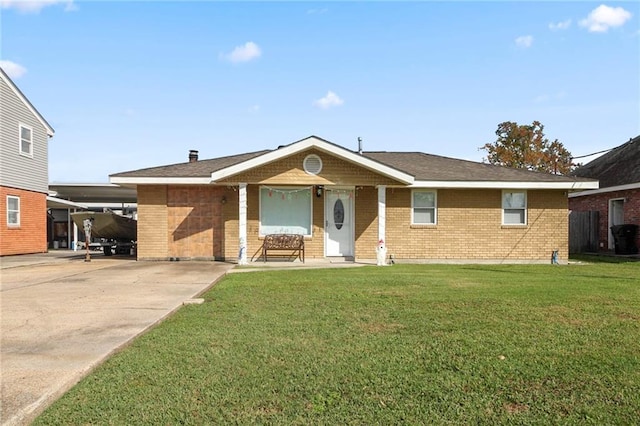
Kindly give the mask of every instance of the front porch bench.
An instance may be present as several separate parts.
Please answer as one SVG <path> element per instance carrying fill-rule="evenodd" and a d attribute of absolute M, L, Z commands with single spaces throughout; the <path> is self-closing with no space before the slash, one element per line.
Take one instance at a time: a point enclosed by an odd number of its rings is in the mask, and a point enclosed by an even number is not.
<path fill-rule="evenodd" d="M 265 236 L 262 248 L 262 256 L 265 263 L 267 260 L 268 251 L 287 251 L 294 252 L 291 254 L 297 255 L 293 258 L 301 257 L 300 258 L 304 264 L 305 260 L 304 236 L 299 234 L 270 234 Z"/>

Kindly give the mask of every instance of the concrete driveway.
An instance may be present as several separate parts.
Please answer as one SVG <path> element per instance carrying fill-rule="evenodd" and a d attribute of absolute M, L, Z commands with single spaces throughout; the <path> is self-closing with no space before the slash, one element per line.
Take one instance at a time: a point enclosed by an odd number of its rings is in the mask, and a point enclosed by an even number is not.
<path fill-rule="evenodd" d="M 208 289 L 235 265 L 218 262 L 137 262 L 130 258 L 106 257 L 102 255 L 94 255 L 91 262 L 84 262 L 84 254 L 66 256 L 54 255 L 13 256 L 0 259 L 1 271 L 0 295 L 1 329 L 1 425 L 21 425 L 29 423 L 48 406 L 115 351 L 164 318 Z"/>

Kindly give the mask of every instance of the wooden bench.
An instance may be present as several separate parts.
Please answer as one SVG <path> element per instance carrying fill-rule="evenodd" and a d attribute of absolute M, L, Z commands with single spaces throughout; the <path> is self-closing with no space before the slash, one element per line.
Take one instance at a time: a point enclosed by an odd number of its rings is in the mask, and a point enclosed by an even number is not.
<path fill-rule="evenodd" d="M 265 236 L 262 247 L 262 256 L 265 263 L 267 260 L 268 251 L 290 251 L 296 255 L 294 258 L 300 257 L 303 263 L 305 262 L 304 239 L 304 235 L 294 234 L 270 234 Z"/>

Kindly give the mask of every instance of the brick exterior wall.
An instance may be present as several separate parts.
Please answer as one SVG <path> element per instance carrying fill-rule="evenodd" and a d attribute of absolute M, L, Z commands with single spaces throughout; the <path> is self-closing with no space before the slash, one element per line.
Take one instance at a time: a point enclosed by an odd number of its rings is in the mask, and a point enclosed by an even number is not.
<path fill-rule="evenodd" d="M 528 190 L 527 226 L 502 226 L 501 190 L 438 189 L 438 223 L 434 225 L 411 225 L 411 189 L 387 188 L 387 200 L 386 243 L 388 254 L 393 254 L 396 260 L 431 260 L 550 261 L 552 250 L 559 250 L 560 259 L 568 259 L 568 224 L 567 199 L 562 190 Z M 138 259 L 196 258 L 236 260 L 239 252 L 238 225 L 238 187 L 172 186 L 139 187 L 138 204 L 139 223 L 138 230 Z M 355 189 L 355 259 L 374 259 L 378 240 L 377 187 L 365 186 Z M 262 240 L 259 236 L 259 185 L 247 185 L 247 255 L 249 260 L 260 260 Z M 308 259 L 324 257 L 324 197 L 313 197 L 313 235 L 305 240 L 306 255 Z"/>
<path fill-rule="evenodd" d="M 223 228 L 223 199 L 226 200 L 224 187 L 214 186 L 170 186 L 167 190 L 167 223 L 169 232 L 168 241 L 168 249 L 169 257 L 188 258 L 222 259 L 225 234 Z"/>
<path fill-rule="evenodd" d="M 47 252 L 47 213 L 46 194 L 42 193 L 6 187 L 0 187 L 0 210 L 1 214 L 0 237 L 0 256 L 21 254 L 38 253 L 42 253 Z M 7 225 L 7 196 L 15 196 L 20 198 L 20 225 L 16 227 Z"/>
<path fill-rule="evenodd" d="M 632 190 L 616 191 L 569 198 L 569 209 L 572 211 L 599 211 L 599 248 L 603 251 L 608 251 L 609 233 L 609 201 L 613 199 L 626 199 L 623 206 L 624 218 L 624 224 L 635 224 L 640 226 L 640 189 L 630 189 Z M 636 242 L 636 246 L 640 247 L 640 231 Z"/>
<path fill-rule="evenodd" d="M 484 260 L 507 261 L 525 260 L 530 261 L 550 261 L 553 250 L 559 250 L 560 259 L 568 259 L 568 223 L 567 198 L 562 190 L 527 190 L 527 226 L 502 226 L 501 190 L 443 189 L 437 191 L 437 225 L 411 225 L 411 189 L 387 189 L 386 240 L 387 254 L 393 254 L 396 259 Z M 374 240 L 368 236 L 367 247 Z M 378 229 L 370 225 L 371 232 Z"/>
<path fill-rule="evenodd" d="M 141 260 L 162 260 L 167 259 L 169 255 L 168 248 L 168 235 L 172 233 L 168 226 L 167 186 L 163 185 L 140 185 L 137 189 L 138 214 L 137 237 L 137 257 Z"/>

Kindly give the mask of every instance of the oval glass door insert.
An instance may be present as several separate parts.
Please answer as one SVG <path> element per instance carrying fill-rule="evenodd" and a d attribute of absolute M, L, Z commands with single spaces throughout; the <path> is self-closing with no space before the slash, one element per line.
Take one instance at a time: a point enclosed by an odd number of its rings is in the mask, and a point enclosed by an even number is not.
<path fill-rule="evenodd" d="M 344 207 L 343 203 L 341 199 L 339 199 L 335 202 L 333 210 L 334 222 L 337 229 L 339 230 L 343 227 L 345 211 L 344 212 Z"/>

